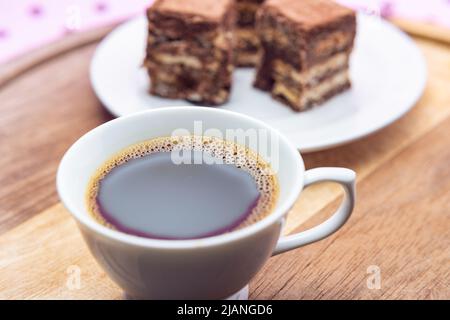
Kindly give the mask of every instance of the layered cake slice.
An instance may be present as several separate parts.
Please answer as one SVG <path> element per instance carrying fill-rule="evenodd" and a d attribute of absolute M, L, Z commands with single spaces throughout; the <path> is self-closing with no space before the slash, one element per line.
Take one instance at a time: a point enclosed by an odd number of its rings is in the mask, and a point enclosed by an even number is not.
<path fill-rule="evenodd" d="M 236 14 L 233 0 L 156 0 L 154 4 L 148 9 L 147 14 L 149 24 L 147 50 L 144 64 L 147 69 L 151 80 L 150 93 L 167 98 L 182 99 L 205 105 L 219 105 L 227 101 L 230 92 L 233 67 L 233 31 L 235 24 Z"/>
<path fill-rule="evenodd" d="M 323 102 L 350 87 L 349 70 L 349 57 L 352 50 L 356 31 L 356 19 L 355 14 L 352 10 L 327 0 L 267 0 L 258 12 L 256 20 L 256 26 L 262 47 L 262 57 L 258 67 L 254 86 L 263 90 L 270 91 L 273 97 L 288 105 L 296 111 L 302 111 L 312 106 Z"/>
<path fill-rule="evenodd" d="M 236 65 L 246 67 L 255 66 L 259 60 L 260 52 L 260 45 L 258 37 L 255 30 L 255 17 L 258 9 L 264 0 L 236 0 L 237 18 L 237 22 L 235 34 L 236 34 Z"/>

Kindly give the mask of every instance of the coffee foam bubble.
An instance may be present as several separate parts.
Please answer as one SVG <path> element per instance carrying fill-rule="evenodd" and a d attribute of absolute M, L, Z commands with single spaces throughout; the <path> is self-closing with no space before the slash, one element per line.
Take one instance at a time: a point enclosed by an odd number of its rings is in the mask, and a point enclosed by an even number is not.
<path fill-rule="evenodd" d="M 112 229 L 116 228 L 107 222 L 101 215 L 97 201 L 97 195 L 99 190 L 100 182 L 112 169 L 133 159 L 145 156 L 154 153 L 188 150 L 202 151 L 217 159 L 221 159 L 224 164 L 233 164 L 238 168 L 247 172 L 252 176 L 260 192 L 260 196 L 256 205 L 248 216 L 235 230 L 245 227 L 257 222 L 270 214 L 275 206 L 279 191 L 278 182 L 275 174 L 269 164 L 259 157 L 257 153 L 241 145 L 228 141 L 213 137 L 201 136 L 175 136 L 171 137 L 160 137 L 138 143 L 128 147 L 112 157 L 103 164 L 94 174 L 89 183 L 87 191 L 87 205 L 89 213 L 100 223 Z"/>

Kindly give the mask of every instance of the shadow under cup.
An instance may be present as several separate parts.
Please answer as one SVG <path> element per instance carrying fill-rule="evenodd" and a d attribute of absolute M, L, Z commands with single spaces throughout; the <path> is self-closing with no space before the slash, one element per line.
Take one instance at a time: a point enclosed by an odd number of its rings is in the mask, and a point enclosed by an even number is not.
<path fill-rule="evenodd" d="M 57 187 L 61 200 L 75 219 L 92 254 L 112 279 L 131 297 L 157 299 L 215 299 L 227 297 L 244 287 L 272 254 L 280 235 L 285 216 L 297 198 L 303 186 L 304 166 L 298 151 L 279 133 L 259 121 L 237 113 L 205 107 L 173 107 L 152 110 L 113 120 L 94 129 L 83 136 L 67 151 L 60 164 L 57 176 Z M 244 143 L 272 166 L 276 173 L 279 185 L 279 196 L 272 213 L 251 225 L 235 231 L 207 238 L 188 240 L 163 240 L 143 238 L 130 235 L 105 227 L 93 219 L 86 208 L 86 191 L 90 179 L 98 168 L 114 154 L 133 144 L 159 137 L 188 134 L 214 136 L 225 140 L 233 134 L 238 136 L 238 143 Z"/>

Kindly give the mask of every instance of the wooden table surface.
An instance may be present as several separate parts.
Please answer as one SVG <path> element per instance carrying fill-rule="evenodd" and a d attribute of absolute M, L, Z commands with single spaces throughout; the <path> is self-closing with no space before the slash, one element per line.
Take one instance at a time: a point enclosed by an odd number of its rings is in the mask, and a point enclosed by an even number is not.
<path fill-rule="evenodd" d="M 354 214 L 345 226 L 331 237 L 312 245 L 271 258 L 250 284 L 250 299 L 450 299 L 450 45 L 416 39 L 425 56 L 429 70 L 429 78 L 425 94 L 412 111 L 393 125 L 371 136 L 345 146 L 304 155 L 307 168 L 323 166 L 344 166 L 358 171 L 357 204 Z M 123 299 L 123 293 L 105 274 L 90 255 L 73 220 L 59 202 L 55 188 L 55 172 L 63 153 L 83 133 L 112 118 L 102 107 L 90 87 L 88 69 L 96 44 L 91 35 L 67 44 L 57 45 L 60 54 L 39 51 L 24 60 L 2 67 L 0 73 L 0 298 L 113 299 Z M 305 228 L 324 220 L 340 202 L 341 192 L 335 184 L 320 184 L 307 189 L 300 197 L 288 218 L 286 233 Z M 79 281 L 74 286 L 73 277 L 79 275 Z"/>

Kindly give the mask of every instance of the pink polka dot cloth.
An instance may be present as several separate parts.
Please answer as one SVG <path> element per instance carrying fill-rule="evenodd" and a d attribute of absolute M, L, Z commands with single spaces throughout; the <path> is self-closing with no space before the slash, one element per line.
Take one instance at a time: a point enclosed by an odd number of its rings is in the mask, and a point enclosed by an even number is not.
<path fill-rule="evenodd" d="M 406 19 L 419 22 L 432 24 L 450 29 L 450 0 L 336 0 L 339 2 L 355 9 L 363 11 L 368 13 L 377 14 L 385 18 L 390 18 L 392 17 Z"/>
<path fill-rule="evenodd" d="M 22 0 L 16 1 L 0 0 L 0 63 L 9 61 L 31 50 L 45 45 L 73 32 L 80 32 L 108 24 L 121 21 L 141 13 L 154 1 L 152 0 Z M 450 27 L 450 0 L 337 0 L 340 2 L 353 8 L 374 14 L 378 14 L 384 17 L 399 17 Z"/>
<path fill-rule="evenodd" d="M 26 0 L 11 1 L 7 0 L 0 0 L 0 62 L 6 62 L 31 50 L 57 40 L 70 33 L 83 31 L 120 21 L 141 13 L 151 4 L 153 0 Z"/>

